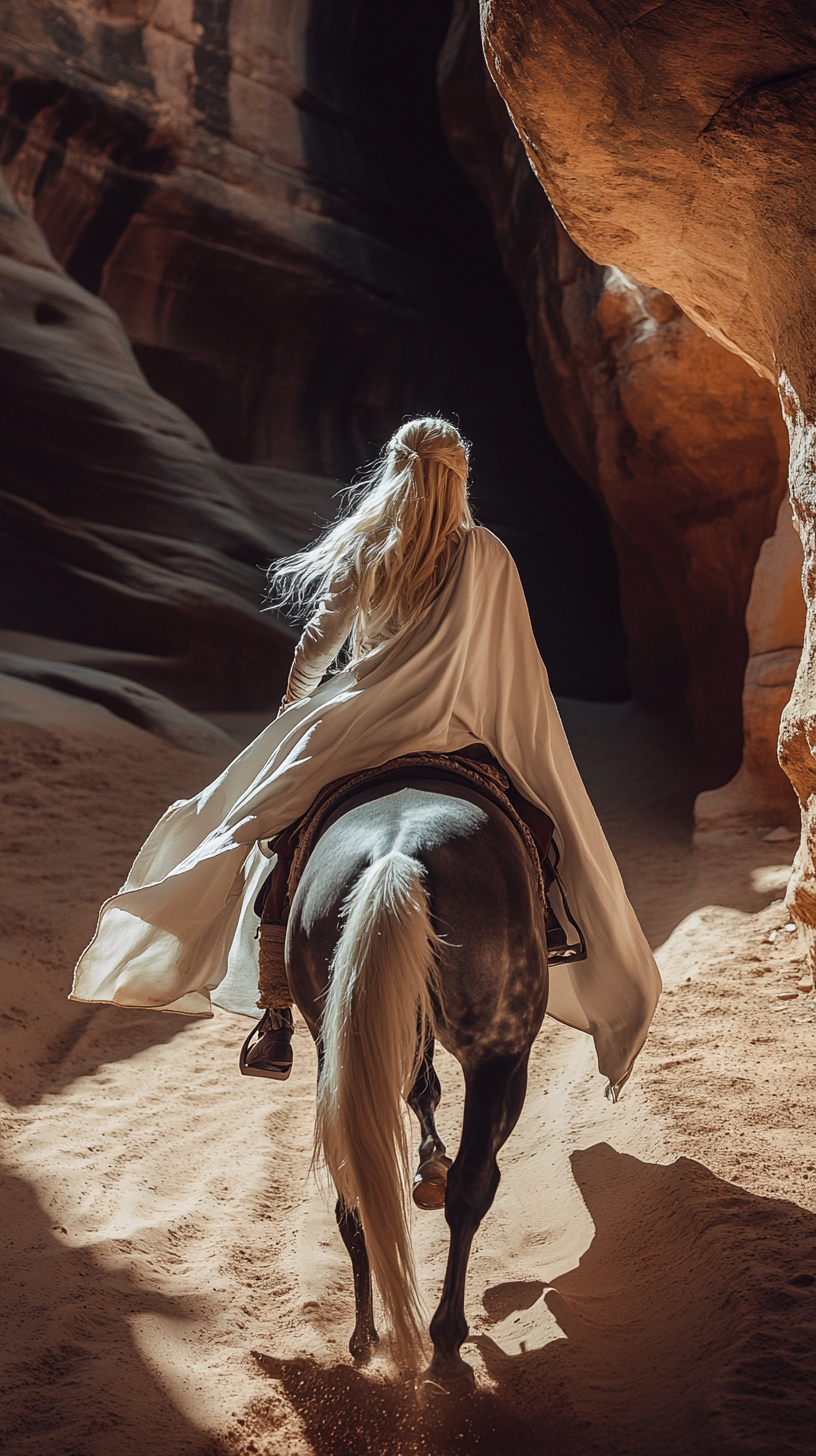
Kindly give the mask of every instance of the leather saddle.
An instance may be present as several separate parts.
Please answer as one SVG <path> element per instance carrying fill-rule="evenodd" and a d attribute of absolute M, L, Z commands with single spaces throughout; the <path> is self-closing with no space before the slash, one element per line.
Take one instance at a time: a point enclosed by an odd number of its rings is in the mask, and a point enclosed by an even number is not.
<path fill-rule="evenodd" d="M 423 752 L 405 755 L 326 785 L 303 816 L 269 841 L 269 848 L 277 855 L 277 862 L 257 894 L 254 910 L 263 924 L 285 924 L 292 899 L 311 852 L 327 822 L 345 802 L 365 788 L 380 783 L 432 778 L 466 784 L 502 809 L 522 838 L 537 875 L 550 965 L 578 962 L 586 958 L 585 939 L 569 908 L 558 870 L 559 852 L 554 840 L 554 823 L 545 812 L 525 799 L 515 788 L 507 774 L 485 745 L 474 744 L 450 754 Z"/>

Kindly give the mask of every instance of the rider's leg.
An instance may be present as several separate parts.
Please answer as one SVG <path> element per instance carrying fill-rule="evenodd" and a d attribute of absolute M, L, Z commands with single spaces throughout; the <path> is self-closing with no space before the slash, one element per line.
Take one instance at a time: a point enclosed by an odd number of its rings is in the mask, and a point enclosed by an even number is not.
<path fill-rule="evenodd" d="M 259 991 L 258 1006 L 263 1009 L 263 1016 L 250 1033 L 242 1048 L 239 1064 L 242 1074 L 266 1077 L 282 1081 L 289 1077 L 293 1061 L 291 1041 L 294 1029 L 291 993 L 286 972 L 284 953 L 288 907 L 287 897 L 288 877 L 291 858 L 278 849 L 278 856 L 265 897 L 261 917 L 259 961 Z"/>
<path fill-rule="evenodd" d="M 554 823 L 545 812 L 522 796 L 511 783 L 508 793 L 508 798 L 533 835 L 540 858 L 547 897 L 545 908 L 546 936 L 548 951 L 557 954 L 568 946 L 568 933 L 555 914 L 550 903 L 549 894 L 554 872 L 548 858 L 554 829 Z"/>

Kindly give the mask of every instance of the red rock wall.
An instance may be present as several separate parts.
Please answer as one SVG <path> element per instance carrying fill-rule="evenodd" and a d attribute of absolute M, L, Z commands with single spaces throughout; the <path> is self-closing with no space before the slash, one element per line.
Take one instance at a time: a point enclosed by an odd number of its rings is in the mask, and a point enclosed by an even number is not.
<path fill-rule="evenodd" d="M 787 440 L 774 389 L 744 362 L 706 336 L 665 292 L 590 260 L 564 230 L 530 166 L 522 143 L 483 64 L 476 0 L 460 0 L 439 66 L 443 119 L 452 150 L 489 209 L 506 268 L 523 305 L 542 406 L 559 445 L 605 502 L 620 567 L 622 604 L 633 686 L 641 700 L 664 705 L 686 704 L 693 724 L 705 783 L 717 784 L 734 771 L 742 751 L 741 699 L 747 651 L 745 612 L 760 545 L 772 533 L 787 470 Z"/>
<path fill-rule="evenodd" d="M 702 328 L 778 385 L 790 437 L 790 491 L 804 554 L 804 583 L 808 614 L 803 655 L 781 728 L 780 759 L 798 794 L 803 813 L 803 835 L 789 895 L 790 906 L 816 946 L 816 760 L 813 729 L 816 713 L 816 238 L 812 224 L 816 133 L 816 15 L 810 0 L 789 0 L 782 6 L 754 0 L 735 6 L 724 0 L 692 0 L 671 6 L 572 0 L 485 0 L 482 11 L 487 61 L 527 149 L 532 165 L 572 237 L 594 257 L 669 292 Z"/>
<path fill-rule="evenodd" d="M 158 0 L 81 0 L 47 7 L 9 0 L 1 46 L 4 174 L 18 199 L 40 224 L 58 261 L 79 284 L 104 298 L 119 316 L 152 385 L 203 426 L 216 449 L 230 458 L 331 476 L 351 474 L 408 411 L 456 410 L 463 419 L 517 414 L 515 377 L 505 386 L 507 343 L 500 320 L 490 317 L 493 348 L 505 366 L 495 368 L 472 305 L 472 289 L 486 288 L 474 254 L 465 257 L 471 221 L 467 186 L 451 191 L 457 175 L 434 132 L 433 58 L 444 34 L 445 14 L 435 0 L 417 0 L 411 9 L 373 0 Z M 382 64 L 400 48 L 400 67 L 386 75 Z"/>
<path fill-rule="evenodd" d="M 781 717 L 790 698 L 802 652 L 805 624 L 805 604 L 802 591 L 802 545 L 793 523 L 789 498 L 785 496 L 780 506 L 775 532 L 763 545 L 755 569 L 746 615 L 750 652 L 743 689 L 744 753 L 739 771 L 724 787 L 698 795 L 695 805 L 695 822 L 698 839 L 758 826 L 769 831 L 788 829 L 791 833 L 800 826 L 797 798 L 776 757 Z"/>
<path fill-rule="evenodd" d="M 260 461 L 320 474 L 355 468 L 383 421 L 393 395 L 414 408 L 424 369 L 433 373 L 446 325 L 432 305 L 442 282 L 419 248 L 403 242 L 404 182 L 381 140 L 377 160 L 361 171 L 357 134 L 372 131 L 372 118 L 348 113 L 349 98 L 325 95 L 314 59 L 339 41 L 325 4 L 262 4 L 255 0 L 172 0 L 42 6 L 11 0 L 5 11 L 3 109 L 9 122 L 4 147 L 5 174 L 17 197 L 40 223 L 55 255 L 79 284 L 100 295 L 117 312 L 154 386 L 200 421 L 218 450 L 234 459 Z M 341 14 L 353 30 L 360 7 L 345 5 Z M 371 348 L 384 337 L 391 349 Z"/>

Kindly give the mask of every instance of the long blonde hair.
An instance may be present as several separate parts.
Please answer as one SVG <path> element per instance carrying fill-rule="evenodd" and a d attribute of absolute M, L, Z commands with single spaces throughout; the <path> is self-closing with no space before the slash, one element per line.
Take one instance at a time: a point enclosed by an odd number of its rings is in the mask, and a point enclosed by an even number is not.
<path fill-rule="evenodd" d="M 438 565 L 447 545 L 474 525 L 467 494 L 468 446 L 452 423 L 433 417 L 422 417 L 406 422 L 394 433 L 376 460 L 348 492 L 341 516 L 313 546 L 274 563 L 269 572 L 271 604 L 302 616 L 310 615 L 330 590 L 350 589 L 357 604 L 351 636 L 351 660 L 356 660 L 381 643 L 418 622 L 438 585 Z"/>

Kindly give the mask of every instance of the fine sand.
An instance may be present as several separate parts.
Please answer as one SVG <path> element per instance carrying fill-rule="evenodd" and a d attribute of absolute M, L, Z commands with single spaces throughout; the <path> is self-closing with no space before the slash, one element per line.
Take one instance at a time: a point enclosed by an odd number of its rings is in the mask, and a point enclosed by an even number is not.
<path fill-rule="evenodd" d="M 463 1352 L 477 1373 L 478 1393 L 461 1403 L 397 1377 L 384 1356 L 359 1371 L 346 1352 L 352 1321 L 351 1275 L 325 1192 L 309 1176 L 316 1057 L 301 1025 L 292 1079 L 284 1085 L 239 1077 L 236 1054 L 249 1023 L 223 1012 L 205 1021 L 68 1003 L 72 964 L 92 932 L 99 902 L 119 886 L 139 845 L 166 804 L 203 786 L 222 764 L 185 753 L 124 724 L 105 734 L 103 719 L 84 730 L 1 722 L 4 1168 L 2 1190 L 4 1368 L 0 1444 L 8 1456 L 309 1456 L 449 1456 L 539 1456 L 812 1453 L 812 1368 L 816 1322 L 816 1134 L 814 1130 L 814 996 L 801 989 L 802 957 L 781 902 L 793 844 L 758 833 L 692 850 L 688 769 L 680 743 L 631 709 L 565 703 L 567 729 L 667 982 L 651 1036 L 622 1104 L 607 1105 L 587 1037 L 547 1022 L 534 1050 L 526 1109 L 501 1158 L 503 1181 L 471 1257 L 466 1308 L 472 1332 Z M 414 1240 L 429 1307 L 438 1297 L 447 1244 L 442 1214 L 417 1214 Z M 441 1054 L 441 1132 L 455 1148 L 461 1105 L 459 1069 Z M 254 724 L 218 721 L 247 737 Z"/>

